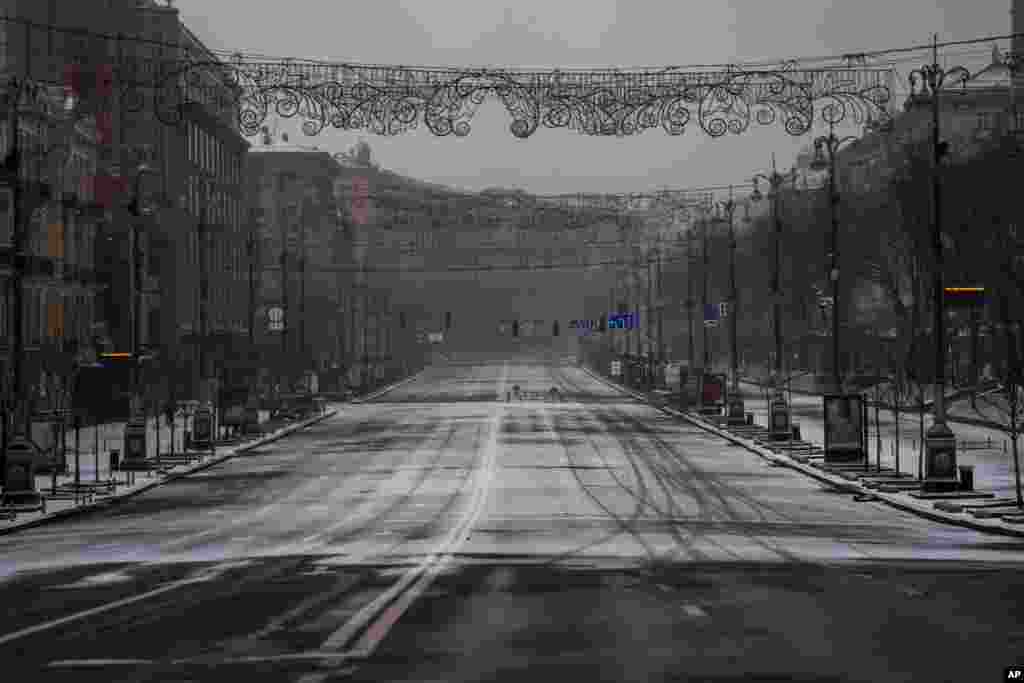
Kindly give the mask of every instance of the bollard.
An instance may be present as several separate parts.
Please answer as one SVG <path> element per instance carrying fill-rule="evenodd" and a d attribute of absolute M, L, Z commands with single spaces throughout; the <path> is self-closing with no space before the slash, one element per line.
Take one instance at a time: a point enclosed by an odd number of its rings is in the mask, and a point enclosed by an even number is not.
<path fill-rule="evenodd" d="M 746 424 L 749 425 L 753 425 L 754 421 L 754 414 L 752 413 L 746 413 Z"/>
<path fill-rule="evenodd" d="M 793 425 L 792 428 L 793 440 L 797 440 L 797 441 L 801 440 L 801 437 L 799 425 Z"/>
<path fill-rule="evenodd" d="M 975 466 L 969 465 L 959 465 L 960 477 L 960 490 L 965 491 L 973 491 L 974 476 L 973 471 Z"/>
<path fill-rule="evenodd" d="M 113 449 L 109 451 L 109 469 L 111 473 L 111 477 L 117 484 L 117 478 L 116 473 L 119 469 L 120 454 L 119 450 Z"/>

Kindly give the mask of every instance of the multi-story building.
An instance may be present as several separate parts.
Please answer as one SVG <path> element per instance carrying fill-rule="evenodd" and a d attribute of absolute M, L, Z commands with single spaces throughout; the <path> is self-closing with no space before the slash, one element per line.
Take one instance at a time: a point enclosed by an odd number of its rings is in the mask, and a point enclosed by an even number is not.
<path fill-rule="evenodd" d="M 94 260 L 94 243 L 106 215 L 96 207 L 93 180 L 100 155 L 97 116 L 101 110 L 99 101 L 65 89 L 69 63 L 89 68 L 89 40 L 71 43 L 60 30 L 69 20 L 95 29 L 103 17 L 91 16 L 76 3 L 37 3 L 16 1 L 5 3 L 7 14 L 0 23 L 0 84 L 4 97 L 0 127 L 0 149 L 6 155 L 11 149 L 11 123 L 17 122 L 17 144 L 21 154 L 20 179 L 22 225 L 29 256 L 23 282 L 23 338 L 27 349 L 21 369 L 37 411 L 67 406 L 76 361 L 83 361 L 81 351 L 93 344 L 97 307 L 101 289 Z M 3 344 L 5 399 L 10 399 L 9 386 L 12 297 L 12 196 L 9 185 L 0 204 L 0 275 L 4 292 L 0 306 Z M 21 79 L 41 86 L 37 97 L 14 98 L 9 79 Z"/>
<path fill-rule="evenodd" d="M 288 144 L 287 139 L 272 141 L 268 132 L 260 144 L 253 147 L 246 163 L 250 218 L 257 240 L 259 278 L 255 338 L 273 383 L 315 374 L 324 377 L 327 385 L 335 384 L 344 363 L 342 348 L 352 331 L 345 325 L 347 297 L 352 288 L 352 278 L 341 265 L 345 260 L 345 250 L 349 245 L 341 221 L 334 185 L 342 169 L 331 154 L 310 146 Z M 284 311 L 284 330 L 272 329 L 271 311 L 278 308 Z"/>
<path fill-rule="evenodd" d="M 222 376 L 231 359 L 246 355 L 237 342 L 246 338 L 245 236 L 243 232 L 242 167 L 248 144 L 238 131 L 237 94 L 219 71 L 206 67 L 181 75 L 179 106 L 156 113 L 147 85 L 162 68 L 218 61 L 182 23 L 176 8 L 149 0 L 57 0 L 47 3 L 13 0 L 0 34 L 0 65 L 6 75 L 26 76 L 54 87 L 56 93 L 83 92 L 77 123 L 60 127 L 60 139 L 53 139 L 56 127 L 40 125 L 46 117 L 22 115 L 23 145 L 48 151 L 71 142 L 72 153 L 47 173 L 65 186 L 65 194 L 33 214 L 28 235 L 43 261 L 26 286 L 27 343 L 44 348 L 41 338 L 63 339 L 107 351 L 147 350 L 152 358 L 144 375 L 147 397 L 155 403 L 174 393 L 179 398 L 196 398 L 200 395 L 199 339 L 208 341 L 206 376 Z M 112 389 L 91 403 L 123 393 Z M 109 409 L 123 413 L 123 401 Z M 97 75 L 110 77 L 105 88 Z M 28 164 L 30 173 L 43 166 Z M 94 208 L 80 212 L 81 203 Z"/>
<path fill-rule="evenodd" d="M 141 309 L 138 313 L 140 344 L 157 351 L 151 381 L 162 380 L 163 391 L 150 387 L 152 394 L 214 401 L 215 387 L 241 383 L 248 349 L 247 224 L 243 194 L 244 162 L 249 145 L 239 131 L 237 91 L 221 71 L 205 66 L 220 62 L 181 21 L 177 8 L 149 1 L 136 3 L 122 35 L 141 40 L 123 40 L 122 55 L 142 68 L 154 65 L 197 65 L 184 71 L 178 83 L 181 99 L 178 108 L 156 114 L 152 99 L 142 108 L 122 109 L 115 117 L 113 138 L 122 159 L 144 158 L 152 171 L 138 186 L 157 211 L 137 229 L 142 288 Z M 134 292 L 129 278 L 124 287 L 111 286 L 107 317 L 119 340 L 131 339 L 124 312 L 133 310 L 126 298 Z M 121 172 L 138 173 L 137 167 L 121 162 Z"/>

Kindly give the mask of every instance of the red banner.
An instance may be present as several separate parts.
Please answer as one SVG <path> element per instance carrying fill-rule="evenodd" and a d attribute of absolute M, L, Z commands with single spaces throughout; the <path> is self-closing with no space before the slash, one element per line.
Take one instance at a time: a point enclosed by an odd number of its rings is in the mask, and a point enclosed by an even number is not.
<path fill-rule="evenodd" d="M 722 386 L 721 381 L 717 378 L 709 377 L 704 379 L 702 397 L 705 404 L 716 403 L 722 401 Z"/>

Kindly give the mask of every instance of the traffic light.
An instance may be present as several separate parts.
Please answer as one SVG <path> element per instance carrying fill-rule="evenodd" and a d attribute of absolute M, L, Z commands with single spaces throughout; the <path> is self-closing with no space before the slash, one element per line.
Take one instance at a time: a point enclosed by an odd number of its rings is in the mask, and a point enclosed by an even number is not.
<path fill-rule="evenodd" d="M 452 319 L 452 315 L 451 312 L 446 312 L 445 317 L 445 329 L 448 330 L 451 328 Z"/>
<path fill-rule="evenodd" d="M 516 321 L 513 321 L 512 330 L 513 328 L 513 336 L 518 338 L 519 334 L 519 323 L 516 319 Z"/>
<path fill-rule="evenodd" d="M 556 319 L 553 323 L 552 330 L 552 335 L 555 336 L 560 336 L 560 330 L 559 323 Z"/>

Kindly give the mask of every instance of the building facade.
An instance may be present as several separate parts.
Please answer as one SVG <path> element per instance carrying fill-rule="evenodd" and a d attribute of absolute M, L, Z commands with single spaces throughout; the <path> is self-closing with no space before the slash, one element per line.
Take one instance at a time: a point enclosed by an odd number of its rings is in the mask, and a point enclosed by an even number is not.
<path fill-rule="evenodd" d="M 345 364 L 343 349 L 351 333 L 345 315 L 352 286 L 352 275 L 342 266 L 347 260 L 345 252 L 349 244 L 342 226 L 335 186 L 341 167 L 329 152 L 306 146 L 288 144 L 286 140 L 273 141 L 268 134 L 251 150 L 245 168 L 250 226 L 256 236 L 256 260 L 259 272 L 254 315 L 256 322 L 255 339 L 264 360 L 264 383 L 310 386 L 302 378 L 317 375 L 316 385 L 337 386 Z M 283 330 L 275 327 L 275 308 L 283 311 Z"/>

